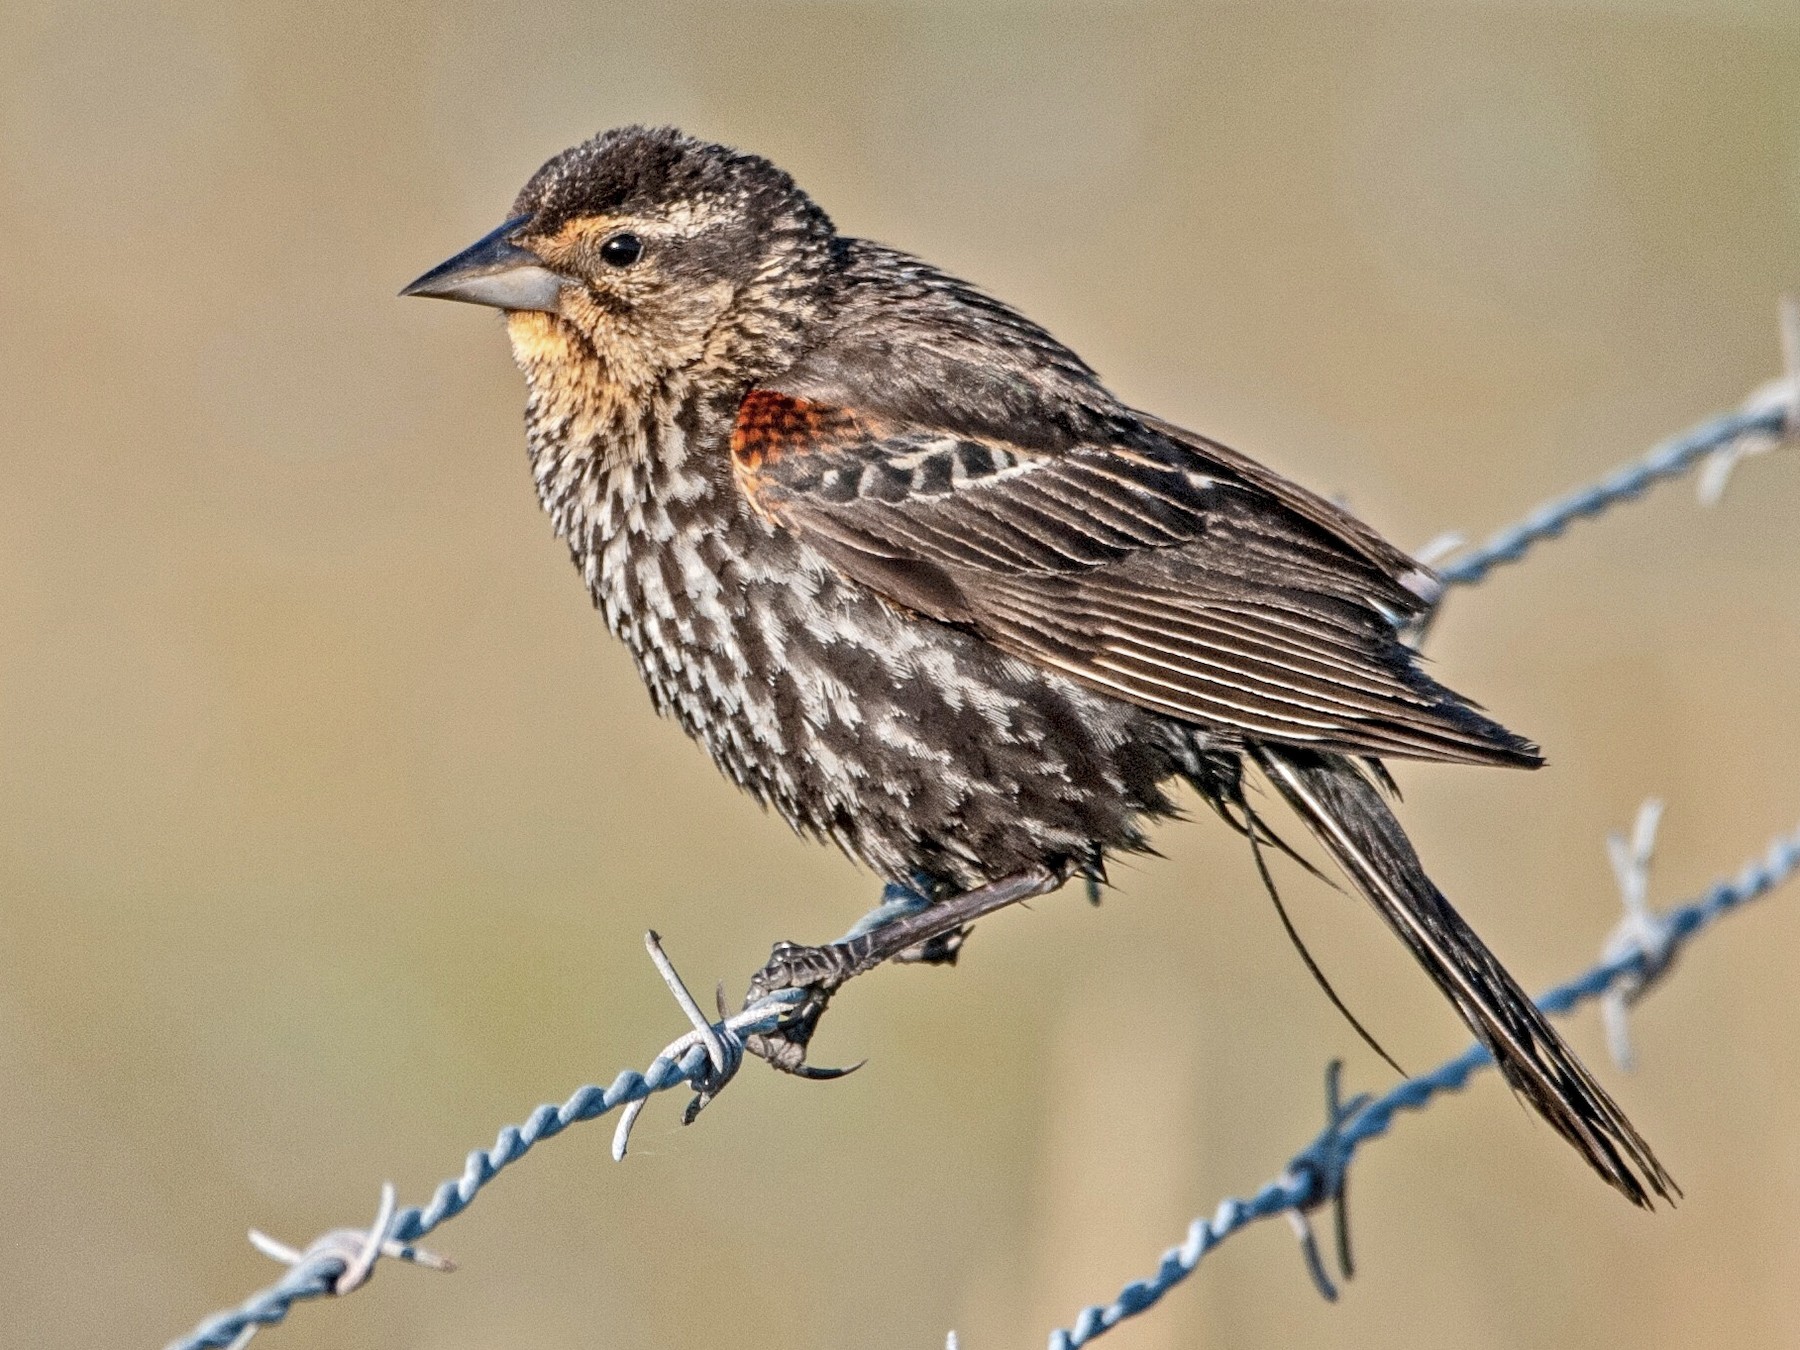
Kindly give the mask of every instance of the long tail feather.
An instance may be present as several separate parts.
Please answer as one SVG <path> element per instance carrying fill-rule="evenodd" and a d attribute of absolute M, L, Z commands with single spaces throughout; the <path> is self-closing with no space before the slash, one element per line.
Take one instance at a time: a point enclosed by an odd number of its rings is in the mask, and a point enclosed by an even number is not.
<path fill-rule="evenodd" d="M 1632 1124 L 1495 957 L 1429 879 L 1402 828 L 1375 787 L 1351 761 L 1339 755 L 1261 745 L 1250 752 L 1260 768 L 1356 886 L 1407 946 L 1493 1057 L 1507 1080 L 1607 1181 L 1640 1207 L 1652 1207 L 1651 1193 L 1671 1201 L 1681 1192 Z"/>

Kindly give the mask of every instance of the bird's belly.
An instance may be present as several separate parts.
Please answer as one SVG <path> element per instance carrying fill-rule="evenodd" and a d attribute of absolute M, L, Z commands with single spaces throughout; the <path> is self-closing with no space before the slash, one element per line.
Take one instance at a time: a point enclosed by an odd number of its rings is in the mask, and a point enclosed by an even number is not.
<path fill-rule="evenodd" d="M 827 838 L 889 879 L 926 875 L 961 887 L 1043 864 L 1066 865 L 1141 843 L 1138 818 L 1170 809 L 1157 784 L 1174 770 L 1181 736 L 1159 719 L 1005 655 L 976 635 L 898 611 L 784 534 L 742 520 L 609 541 L 595 580 L 595 600 L 630 650 L 659 710 L 675 717 L 731 778 L 805 834 Z"/>

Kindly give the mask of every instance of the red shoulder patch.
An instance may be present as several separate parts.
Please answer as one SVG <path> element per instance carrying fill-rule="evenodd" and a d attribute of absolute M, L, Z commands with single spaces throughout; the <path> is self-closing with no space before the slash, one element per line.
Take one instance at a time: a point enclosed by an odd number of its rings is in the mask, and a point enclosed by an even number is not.
<path fill-rule="evenodd" d="M 804 400 L 767 389 L 751 389 L 739 406 L 731 440 L 732 456 L 741 469 L 753 473 L 789 454 L 830 449 L 858 437 L 860 429 L 855 415 L 847 410 Z"/>
<path fill-rule="evenodd" d="M 782 495 L 767 475 L 781 460 L 812 454 L 828 454 L 867 439 L 868 430 L 852 411 L 760 388 L 747 393 L 739 406 L 730 442 L 734 472 L 742 490 L 758 513 L 772 520 L 775 503 Z"/>

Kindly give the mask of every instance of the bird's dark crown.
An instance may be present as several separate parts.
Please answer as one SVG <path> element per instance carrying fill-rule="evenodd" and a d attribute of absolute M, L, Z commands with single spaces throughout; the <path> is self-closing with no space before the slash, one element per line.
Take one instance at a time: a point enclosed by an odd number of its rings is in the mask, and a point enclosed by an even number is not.
<path fill-rule="evenodd" d="M 535 173 L 516 199 L 512 215 L 528 217 L 533 234 L 551 234 L 578 217 L 651 215 L 680 206 L 703 206 L 742 217 L 754 226 L 766 228 L 788 222 L 828 236 L 832 223 L 785 171 L 761 157 L 697 139 L 671 127 L 648 128 L 635 125 L 608 130 L 551 158 Z"/>

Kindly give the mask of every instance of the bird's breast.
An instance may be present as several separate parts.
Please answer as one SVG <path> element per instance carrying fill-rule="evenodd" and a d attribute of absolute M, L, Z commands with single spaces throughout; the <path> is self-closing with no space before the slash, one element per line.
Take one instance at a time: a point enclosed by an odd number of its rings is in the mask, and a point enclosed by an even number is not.
<path fill-rule="evenodd" d="M 784 532 L 770 528 L 743 505 L 719 456 L 694 445 L 678 417 L 652 415 L 630 426 L 572 444 L 534 436 L 533 455 L 540 495 L 608 626 L 629 650 L 658 711 L 676 718 L 731 778 L 793 819 L 808 822 L 820 812 L 798 770 L 828 735 L 853 727 L 859 716 L 856 699 L 807 656 L 806 634 L 821 626 L 841 626 L 843 595 L 821 560 Z"/>
<path fill-rule="evenodd" d="M 826 837 L 891 877 L 924 868 L 973 883 L 990 862 L 1076 854 L 1092 839 L 1128 835 L 1121 825 L 1093 820 L 1074 802 L 1080 792 L 1124 793 L 1116 755 L 1135 713 L 1009 658 L 971 633 L 902 612 L 838 571 L 799 538 L 752 513 L 732 483 L 722 446 L 684 435 L 668 420 L 610 444 L 575 447 L 533 443 L 541 494 L 610 629 L 625 643 L 658 710 L 677 719 L 730 777 L 805 833 Z"/>

